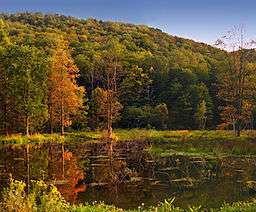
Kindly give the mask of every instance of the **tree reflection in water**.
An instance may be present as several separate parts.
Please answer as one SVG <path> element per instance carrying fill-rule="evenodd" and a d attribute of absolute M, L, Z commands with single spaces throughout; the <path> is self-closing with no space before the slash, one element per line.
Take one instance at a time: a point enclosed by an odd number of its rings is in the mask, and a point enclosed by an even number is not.
<path fill-rule="evenodd" d="M 7 185 L 8 177 L 12 173 L 13 179 L 26 181 L 43 179 L 46 182 L 55 184 L 66 200 L 70 202 L 83 202 L 103 201 L 109 204 L 114 204 L 120 207 L 127 208 L 131 208 L 139 206 L 142 202 L 146 205 L 151 205 L 170 197 L 176 196 L 176 203 L 180 206 L 186 206 L 190 204 L 202 204 L 211 207 L 221 205 L 224 201 L 229 202 L 247 199 L 250 197 L 244 186 L 245 182 L 255 180 L 256 161 L 252 158 L 224 158 L 220 159 L 216 158 L 206 159 L 208 158 L 181 156 L 175 155 L 167 157 L 158 157 L 152 156 L 144 150 L 149 145 L 145 142 L 132 142 L 125 142 L 109 143 L 105 142 L 97 143 L 86 143 L 52 144 L 35 145 L 31 144 L 27 145 L 5 145 L 0 148 L 0 155 L 2 160 L 0 162 L 0 189 Z M 215 200 L 212 200 L 212 195 L 216 196 Z"/>
<path fill-rule="evenodd" d="M 50 143 L 49 148 L 48 171 L 48 175 L 49 179 L 55 184 L 66 200 L 70 202 L 74 202 L 77 200 L 77 196 L 78 192 L 82 192 L 86 190 L 89 184 L 85 184 L 85 175 L 82 169 L 77 165 L 79 164 L 76 156 L 71 152 L 65 149 L 64 144 L 56 145 L 51 145 Z"/>

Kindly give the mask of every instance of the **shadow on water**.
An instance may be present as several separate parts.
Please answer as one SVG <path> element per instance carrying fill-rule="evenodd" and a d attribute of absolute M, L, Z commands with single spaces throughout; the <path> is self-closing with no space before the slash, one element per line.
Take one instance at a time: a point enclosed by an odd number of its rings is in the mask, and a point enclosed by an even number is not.
<path fill-rule="evenodd" d="M 209 159 L 198 157 L 179 156 L 161 157 L 154 157 L 143 150 L 150 145 L 145 142 L 137 142 L 100 143 L 83 143 L 28 145 L 2 145 L 0 148 L 0 189 L 7 185 L 10 173 L 14 179 L 23 180 L 29 184 L 29 180 L 37 180 L 41 179 L 49 183 L 55 184 L 66 200 L 73 203 L 103 201 L 108 204 L 113 204 L 119 207 L 126 208 L 132 208 L 137 207 L 143 203 L 147 206 L 154 205 L 167 198 L 176 197 L 175 204 L 182 207 L 186 207 L 189 205 L 202 205 L 206 207 L 218 207 L 224 202 L 230 202 L 249 199 L 253 197 L 246 185 L 246 182 L 256 180 L 256 159 L 237 158 Z"/>

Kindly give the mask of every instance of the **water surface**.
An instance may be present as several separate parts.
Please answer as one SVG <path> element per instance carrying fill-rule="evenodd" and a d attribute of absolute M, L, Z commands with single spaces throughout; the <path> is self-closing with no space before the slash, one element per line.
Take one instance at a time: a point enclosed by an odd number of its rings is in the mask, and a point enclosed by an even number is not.
<path fill-rule="evenodd" d="M 177 156 L 161 157 L 153 156 L 144 150 L 152 144 L 145 142 L 132 142 L 119 142 L 112 145 L 105 143 L 78 143 L 63 144 L 23 145 L 0 145 L 0 189 L 7 185 L 8 179 L 11 173 L 13 178 L 27 182 L 41 179 L 47 182 L 55 184 L 66 200 L 73 203 L 79 203 L 99 201 L 103 201 L 108 204 L 113 204 L 119 207 L 126 208 L 135 208 L 143 204 L 146 206 L 155 205 L 160 201 L 170 198 L 175 197 L 175 205 L 185 207 L 192 205 L 202 205 L 205 207 L 218 207 L 225 202 L 232 202 L 240 200 L 246 200 L 254 197 L 254 193 L 246 187 L 246 182 L 252 180 L 256 180 L 256 160 L 253 158 L 214 158 L 208 159 L 200 157 Z"/>

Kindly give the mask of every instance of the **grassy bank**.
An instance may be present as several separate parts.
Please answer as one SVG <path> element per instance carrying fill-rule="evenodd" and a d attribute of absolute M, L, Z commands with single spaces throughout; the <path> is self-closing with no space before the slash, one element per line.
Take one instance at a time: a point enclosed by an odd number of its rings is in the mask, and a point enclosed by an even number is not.
<path fill-rule="evenodd" d="M 232 131 L 172 131 L 142 130 L 144 129 L 132 129 L 130 130 L 115 130 L 114 132 L 117 142 L 124 141 L 150 141 L 152 144 L 148 150 L 152 155 L 163 156 L 177 155 L 200 156 L 226 157 L 227 156 L 256 156 L 256 131 L 243 131 L 240 137 L 236 137 Z M 99 131 L 90 131 L 86 132 L 73 132 L 66 133 L 65 137 L 62 137 L 58 134 L 36 134 L 29 137 L 20 135 L 4 136 L 0 136 L 0 144 L 22 144 L 33 143 L 56 142 L 56 143 L 63 142 L 69 143 L 72 142 L 104 142 L 103 132 Z"/>
<path fill-rule="evenodd" d="M 243 131 L 240 137 L 235 136 L 233 131 L 216 130 L 206 131 L 191 131 L 187 130 L 173 131 L 166 130 L 166 131 L 153 130 L 141 129 L 118 129 L 113 131 L 118 141 L 133 141 L 144 140 L 151 141 L 155 143 L 159 142 L 161 143 L 165 142 L 196 141 L 251 141 L 256 140 L 256 131 Z M 101 140 L 103 132 L 99 131 L 90 131 L 88 132 L 80 132 L 68 133 L 67 136 L 68 139 L 81 140 Z"/>
<path fill-rule="evenodd" d="M 243 131 L 240 137 L 236 137 L 232 131 L 223 131 L 219 130 L 215 131 L 191 131 L 187 130 L 177 131 L 160 131 L 156 130 L 136 129 L 118 129 L 113 131 L 118 141 L 128 141 L 149 140 L 155 143 L 160 142 L 193 141 L 249 141 L 256 140 L 256 131 Z M 58 134 L 34 134 L 28 137 L 20 134 L 16 134 L 8 136 L 0 136 L 0 143 L 16 143 L 39 142 L 52 141 L 54 142 L 59 140 L 68 142 L 69 141 L 98 141 L 102 140 L 103 132 L 99 131 L 82 131 L 80 132 L 67 132 L 64 138 Z"/>
<path fill-rule="evenodd" d="M 11 180 L 9 188 L 5 189 L 2 195 L 2 200 L 0 203 L 0 212 L 18 212 L 22 211 L 31 212 L 45 212 L 43 211 L 52 212 L 88 212 L 119 212 L 123 211 L 132 212 L 157 212 L 155 211 L 164 212 L 170 211 L 179 212 L 193 212 L 206 211 L 203 206 L 197 207 L 189 207 L 184 209 L 174 206 L 174 199 L 166 200 L 156 206 L 153 206 L 149 208 L 144 208 L 143 205 L 136 209 L 130 210 L 125 210 L 118 208 L 114 206 L 106 205 L 103 203 L 83 204 L 77 205 L 67 203 L 58 191 L 56 187 L 52 185 L 48 185 L 41 181 L 32 181 L 31 183 L 29 192 L 26 192 L 26 186 L 24 182 Z M 219 211 L 223 212 L 242 211 L 256 211 L 256 200 L 248 202 L 238 202 L 231 204 L 224 204 L 221 208 L 209 209 L 208 211 L 216 212 Z"/>
<path fill-rule="evenodd" d="M 165 131 L 154 134 L 151 136 L 152 146 L 148 150 L 151 154 L 163 157 L 173 155 L 199 156 L 206 157 L 230 157 L 228 156 L 237 157 L 247 157 L 256 156 L 256 136 L 255 131 L 244 131 L 240 137 L 235 136 L 232 131 Z"/>
<path fill-rule="evenodd" d="M 14 135 L 6 136 L 0 136 L 0 144 L 29 144 L 27 143 L 35 144 L 47 142 L 54 142 L 59 143 L 64 141 L 64 138 L 57 134 L 49 135 L 51 134 L 36 134 L 29 136 L 24 136 L 20 134 L 12 134 Z"/>

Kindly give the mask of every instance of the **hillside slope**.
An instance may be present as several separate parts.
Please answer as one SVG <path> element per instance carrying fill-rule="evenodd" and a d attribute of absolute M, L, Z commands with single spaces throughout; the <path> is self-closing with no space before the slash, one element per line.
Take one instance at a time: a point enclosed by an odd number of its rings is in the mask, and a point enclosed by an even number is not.
<path fill-rule="evenodd" d="M 61 36 L 68 40 L 71 54 L 80 70 L 79 84 L 86 86 L 89 100 L 92 89 L 101 85 L 100 81 L 90 75 L 95 68 L 94 63 L 96 55 L 101 52 L 104 45 L 110 40 L 115 39 L 120 45 L 123 52 L 122 60 L 125 73 L 119 81 L 120 93 L 122 94 L 123 81 L 128 77 L 132 67 L 136 66 L 142 69 L 143 73 L 149 77 L 149 87 L 145 88 L 142 83 L 141 87 L 130 88 L 132 93 L 139 93 L 135 99 L 127 99 L 125 90 L 121 96 L 120 100 L 124 107 L 121 117 L 117 123 L 117 127 L 145 127 L 152 124 L 147 116 L 145 112 L 162 103 L 167 105 L 169 113 L 168 128 L 179 129 L 192 129 L 197 128 L 195 117 L 197 111 L 200 104 L 204 101 L 206 102 L 208 118 L 207 123 L 207 128 L 213 128 L 220 122 L 219 117 L 219 107 L 221 103 L 217 96 L 217 85 L 227 53 L 218 49 L 203 43 L 198 43 L 191 40 L 169 35 L 157 29 L 146 26 L 112 22 L 107 22 L 90 19 L 85 20 L 54 14 L 45 15 L 40 13 L 22 13 L 18 14 L 1 14 L 0 16 L 5 22 L 12 41 L 24 45 L 34 46 L 47 52 L 50 54 L 56 47 L 56 40 Z M 134 108 L 139 109 L 141 119 L 137 120 L 135 115 Z M 139 124 L 133 125 L 127 123 L 134 122 L 135 118 Z M 147 95 L 148 99 L 140 100 Z M 141 89 L 142 93 L 136 92 Z"/>

